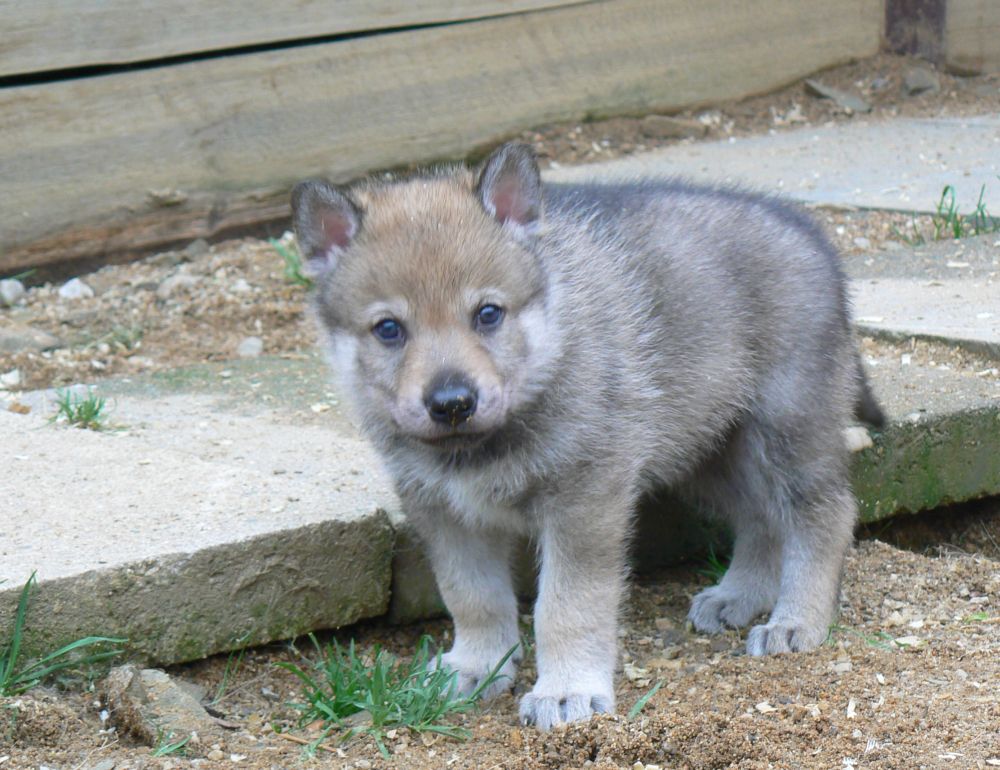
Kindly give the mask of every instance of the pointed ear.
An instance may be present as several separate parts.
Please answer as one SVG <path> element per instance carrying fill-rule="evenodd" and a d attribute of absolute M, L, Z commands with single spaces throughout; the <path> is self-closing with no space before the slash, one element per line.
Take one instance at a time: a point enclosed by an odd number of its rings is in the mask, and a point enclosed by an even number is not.
<path fill-rule="evenodd" d="M 476 190 L 487 213 L 507 228 L 518 238 L 530 237 L 536 232 L 541 216 L 542 196 L 540 174 L 533 151 L 527 144 L 509 143 L 501 146 L 484 162 L 479 172 Z"/>
<path fill-rule="evenodd" d="M 291 199 L 293 226 L 299 246 L 310 272 L 318 275 L 334 267 L 343 252 L 356 236 L 361 223 L 361 216 L 358 209 L 345 193 L 324 180 L 307 180 L 296 185 L 292 192 Z"/>

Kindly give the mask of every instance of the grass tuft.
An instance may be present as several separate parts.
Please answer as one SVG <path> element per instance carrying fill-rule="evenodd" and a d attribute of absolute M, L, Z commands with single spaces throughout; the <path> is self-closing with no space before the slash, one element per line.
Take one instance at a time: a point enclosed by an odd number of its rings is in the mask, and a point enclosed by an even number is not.
<path fill-rule="evenodd" d="M 905 233 L 893 225 L 893 233 L 899 240 L 913 247 L 924 245 L 929 241 L 951 240 L 1000 232 L 1000 218 L 995 217 L 988 212 L 984 201 L 986 184 L 981 187 L 976 207 L 968 214 L 960 214 L 956 201 L 956 191 L 953 185 L 945 185 L 935 208 L 935 212 L 930 215 L 930 231 L 921 227 L 916 214 L 912 214 L 908 228 L 911 234 Z"/>
<path fill-rule="evenodd" d="M 313 282 L 303 271 L 303 259 L 294 241 L 290 240 L 270 238 L 269 242 L 282 259 L 284 264 L 284 277 L 286 281 L 307 288 L 313 287 Z"/>
<path fill-rule="evenodd" d="M 321 648 L 313 635 L 309 636 L 321 657 L 307 670 L 293 663 L 277 664 L 294 674 L 302 684 L 306 702 L 289 704 L 301 714 L 300 725 L 321 721 L 324 727 L 319 737 L 308 746 L 313 751 L 334 732 L 341 731 L 340 741 L 361 734 L 371 736 L 382 756 L 390 756 L 383 739 L 388 730 L 405 727 L 412 731 L 434 733 L 463 741 L 470 736 L 469 731 L 448 721 L 449 717 L 470 711 L 475 708 L 485 689 L 500 678 L 499 671 L 517 648 L 512 648 L 469 696 L 456 695 L 455 673 L 441 667 L 441 657 L 430 653 L 430 637 L 421 638 L 414 656 L 406 663 L 376 645 L 366 661 L 358 652 L 352 639 L 346 650 L 337 643 Z"/>
<path fill-rule="evenodd" d="M 0 697 L 16 696 L 40 684 L 43 679 L 53 674 L 106 660 L 122 653 L 123 649 L 100 650 L 102 646 L 122 644 L 128 640 L 118 638 L 91 636 L 77 640 L 25 665 L 21 665 L 20 657 L 30 593 L 36 582 L 36 576 L 33 572 L 21 591 L 12 629 L 8 638 L 0 648 Z"/>
<path fill-rule="evenodd" d="M 162 732 L 157 735 L 156 745 L 151 752 L 152 757 L 161 757 L 173 755 L 183 756 L 186 752 L 185 747 L 191 739 L 190 735 L 178 741 L 171 742 L 174 733 L 165 736 Z"/>
<path fill-rule="evenodd" d="M 85 398 L 67 390 L 59 390 L 57 394 L 56 406 L 57 411 L 50 421 L 55 422 L 64 422 L 76 427 L 98 431 L 105 429 L 107 417 L 106 410 L 106 399 L 99 397 L 89 390 Z"/>
<path fill-rule="evenodd" d="M 705 566 L 697 570 L 698 573 L 712 580 L 714 585 L 720 583 L 728 569 L 729 563 L 728 559 L 722 558 L 717 554 L 713 545 L 710 544 Z"/>
<path fill-rule="evenodd" d="M 889 634 L 883 631 L 878 631 L 871 635 L 866 634 L 862 631 L 838 624 L 833 624 L 829 627 L 829 631 L 826 643 L 833 645 L 835 634 L 842 633 L 854 636 L 862 640 L 869 646 L 891 652 L 895 651 L 897 648 L 893 643 L 893 637 Z"/>
<path fill-rule="evenodd" d="M 629 711 L 627 715 L 629 719 L 635 718 L 645 707 L 650 700 L 659 690 L 663 684 L 663 680 L 659 680 L 649 691 L 639 698 Z"/>
<path fill-rule="evenodd" d="M 243 646 L 229 653 L 224 671 L 213 698 L 211 702 L 213 706 L 221 702 L 226 695 L 232 680 L 241 668 L 244 656 L 247 651 L 247 647 Z M 241 645 L 246 642 L 250 635 L 249 632 L 236 642 Z"/>
<path fill-rule="evenodd" d="M 129 326 L 115 325 L 111 330 L 92 341 L 87 347 L 93 348 L 105 343 L 115 350 L 128 353 L 136 350 L 140 347 L 144 331 L 141 326 Z"/>

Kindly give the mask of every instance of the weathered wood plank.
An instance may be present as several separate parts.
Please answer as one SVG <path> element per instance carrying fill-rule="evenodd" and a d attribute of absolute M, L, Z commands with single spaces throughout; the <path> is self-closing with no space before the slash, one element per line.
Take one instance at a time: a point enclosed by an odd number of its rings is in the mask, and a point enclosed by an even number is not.
<path fill-rule="evenodd" d="M 945 31 L 945 64 L 953 71 L 965 74 L 977 74 L 985 72 L 1000 72 L 1000 3 L 995 0 L 948 0 Z"/>
<path fill-rule="evenodd" d="M 374 30 L 476 19 L 550 7 L 577 4 L 583 0 L 423 0 L 414 3 L 395 0 L 255 0 L 197 3 L 186 0 L 75 0 L 70 6 L 63 0 L 32 0 L 32 2 L 0 2 L 0 77 L 58 69 L 146 61 L 193 53 Z"/>
<path fill-rule="evenodd" d="M 0 273 L 67 258 L 65 231 L 76 226 L 80 238 L 71 245 L 72 258 L 83 259 L 129 247 L 129 222 L 142 222 L 143 248 L 154 248 L 157 214 L 168 211 L 171 228 L 211 236 L 221 211 L 237 211 L 247 221 L 258 194 L 262 213 L 274 216 L 273 197 L 303 176 L 323 173 L 339 181 L 376 169 L 461 155 L 531 125 L 595 115 L 664 111 L 767 91 L 823 67 L 878 51 L 882 0 L 759 0 L 734 4 L 725 0 L 612 0 L 464 24 L 414 30 L 286 50 L 200 61 L 171 67 L 0 91 Z M 163 201 L 172 197 L 182 202 L 164 210 Z"/>

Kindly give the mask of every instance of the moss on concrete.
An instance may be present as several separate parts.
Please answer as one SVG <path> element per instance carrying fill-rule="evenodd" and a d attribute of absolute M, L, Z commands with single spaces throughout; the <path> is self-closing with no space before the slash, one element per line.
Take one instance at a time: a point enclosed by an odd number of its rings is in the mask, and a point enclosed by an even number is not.
<path fill-rule="evenodd" d="M 874 445 L 855 456 L 852 469 L 854 488 L 859 501 L 862 522 L 872 522 L 901 513 L 912 513 L 948 504 L 1000 493 L 1000 405 L 956 412 L 941 416 L 923 417 L 915 422 L 902 421 L 890 425 L 885 432 L 874 437 Z"/>

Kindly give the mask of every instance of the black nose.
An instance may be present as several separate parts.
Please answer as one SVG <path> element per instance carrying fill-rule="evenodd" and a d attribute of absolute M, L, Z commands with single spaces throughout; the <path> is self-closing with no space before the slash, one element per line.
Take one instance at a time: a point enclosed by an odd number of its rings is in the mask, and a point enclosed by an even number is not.
<path fill-rule="evenodd" d="M 431 419 L 436 422 L 449 424 L 454 427 L 470 419 L 476 410 L 477 394 L 474 387 L 465 376 L 455 373 L 447 373 L 436 378 L 431 384 L 425 397 L 425 404 Z"/>

